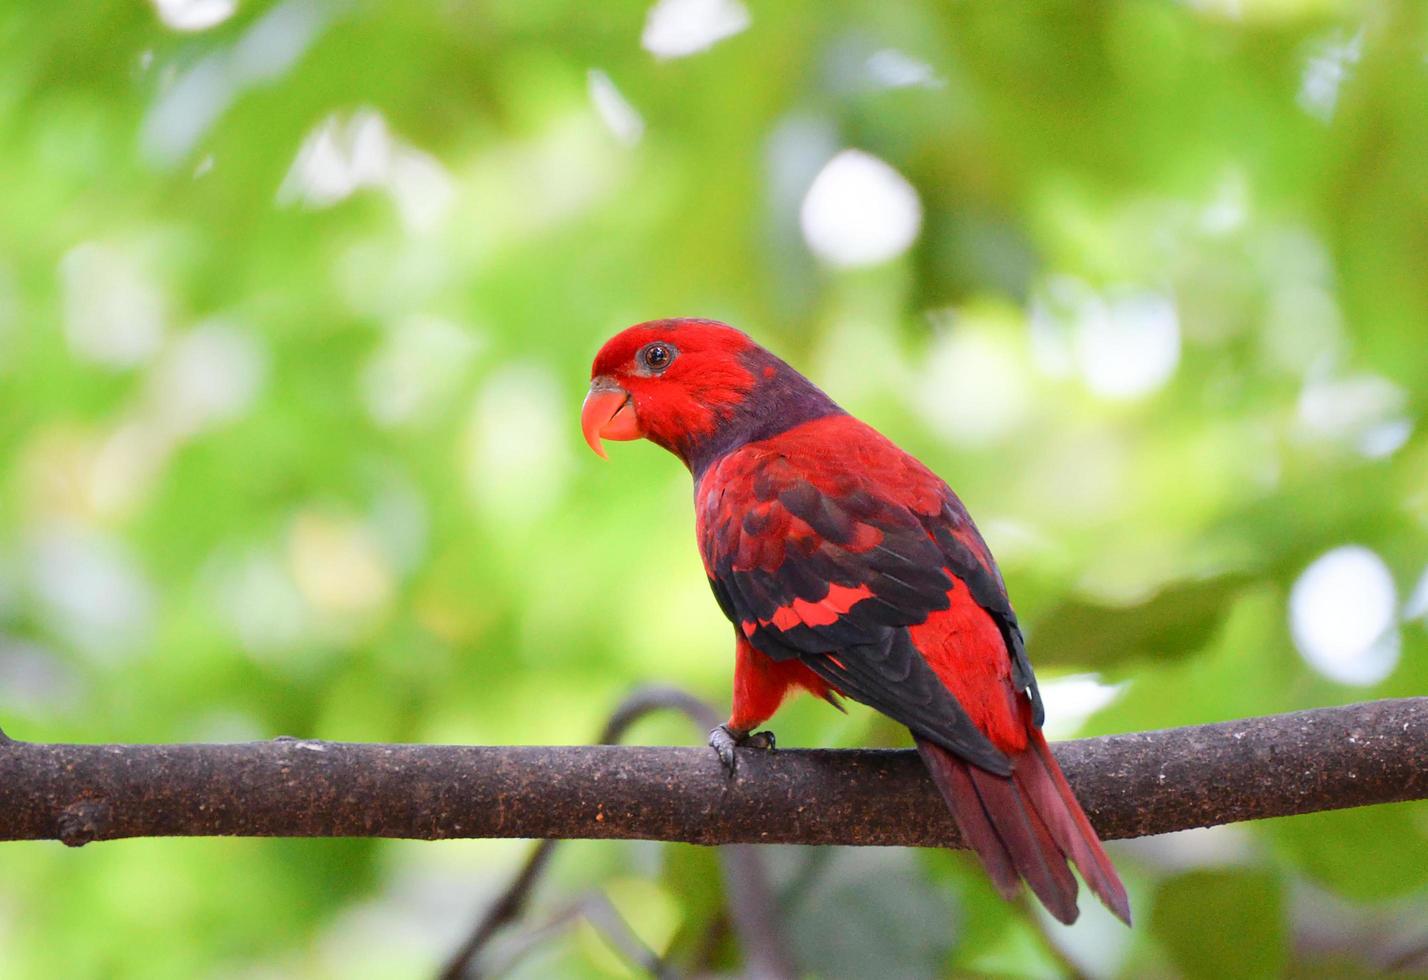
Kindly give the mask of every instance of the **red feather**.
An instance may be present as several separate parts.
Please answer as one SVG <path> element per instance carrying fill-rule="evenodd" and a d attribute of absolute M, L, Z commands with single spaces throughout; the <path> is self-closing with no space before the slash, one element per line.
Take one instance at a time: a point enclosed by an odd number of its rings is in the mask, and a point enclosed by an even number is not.
<path fill-rule="evenodd" d="M 1009 754 L 1023 750 L 1027 744 L 1028 732 L 1017 693 L 1010 682 L 1011 663 L 1001 632 L 988 613 L 972 599 L 965 583 L 955 577 L 949 594 L 950 606 L 945 612 L 932 613 L 924 623 L 909 628 L 913 643 L 976 724 L 998 748 Z"/>
<path fill-rule="evenodd" d="M 775 662 L 752 648 L 742 637 L 736 643 L 736 663 L 732 710 L 729 725 L 737 730 L 751 731 L 772 716 L 789 694 L 796 690 L 803 690 L 821 698 L 829 697 L 829 686 L 798 660 Z"/>

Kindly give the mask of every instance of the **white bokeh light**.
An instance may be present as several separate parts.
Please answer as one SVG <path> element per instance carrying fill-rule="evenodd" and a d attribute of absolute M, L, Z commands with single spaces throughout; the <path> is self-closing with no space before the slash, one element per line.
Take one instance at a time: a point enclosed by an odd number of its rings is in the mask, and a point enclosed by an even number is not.
<path fill-rule="evenodd" d="M 1268 307 L 1258 338 L 1262 353 L 1267 362 L 1276 368 L 1306 377 L 1326 360 L 1332 363 L 1342 358 L 1348 347 L 1342 315 L 1335 293 L 1321 285 L 1296 279 L 1274 289 L 1269 298 Z"/>
<path fill-rule="evenodd" d="M 720 41 L 742 32 L 751 24 L 749 10 L 738 0 L 659 0 L 648 12 L 641 38 L 642 46 L 657 57 L 668 59 L 683 57 L 703 51 Z"/>
<path fill-rule="evenodd" d="M 229 73 L 232 81 L 240 87 L 279 79 L 295 65 L 321 32 L 335 6 L 315 0 L 288 0 L 271 9 L 249 26 L 233 47 Z"/>
<path fill-rule="evenodd" d="M 1252 203 L 1250 183 L 1245 173 L 1237 168 L 1229 168 L 1221 175 L 1210 195 L 1199 211 L 1197 224 L 1201 231 L 1213 237 L 1230 235 L 1243 228 L 1251 213 Z"/>
<path fill-rule="evenodd" d="M 928 64 L 898 49 L 889 48 L 876 51 L 867 58 L 864 66 L 868 75 L 878 87 L 893 89 L 914 87 L 929 88 L 942 88 L 947 84 Z"/>
<path fill-rule="evenodd" d="M 1409 398 L 1402 388 L 1382 376 L 1365 372 L 1344 377 L 1314 377 L 1306 381 L 1298 402 L 1298 431 L 1300 436 L 1309 440 L 1336 443 L 1352 449 L 1369 458 L 1383 458 L 1397 451 L 1411 435 L 1414 426 L 1404 411 Z"/>
<path fill-rule="evenodd" d="M 587 86 L 590 98 L 598 116 L 607 128 L 618 141 L 627 146 L 638 145 L 643 135 L 646 124 L 640 114 L 618 89 L 606 72 L 592 68 L 587 74 Z"/>
<path fill-rule="evenodd" d="M 1167 296 L 1143 290 L 1130 290 L 1111 295 L 1101 309 L 1082 321 L 1077 332 L 1075 348 L 1077 362 L 1087 387 L 1105 398 L 1126 399 L 1143 396 L 1163 386 L 1173 374 L 1179 361 L 1181 345 L 1179 322 L 1175 306 Z"/>
<path fill-rule="evenodd" d="M 1425 568 L 1410 596 L 1404 605 L 1402 615 L 1405 620 L 1422 620 L 1428 626 L 1428 568 Z"/>
<path fill-rule="evenodd" d="M 228 73 L 228 59 L 220 52 L 200 59 L 159 92 L 143 123 L 141 134 L 141 142 L 149 158 L 166 166 L 175 166 L 187 155 L 234 101 L 236 86 Z"/>
<path fill-rule="evenodd" d="M 455 195 L 451 176 L 436 159 L 393 135 L 384 116 L 372 109 L 362 109 L 345 118 L 337 114 L 330 115 L 309 133 L 277 192 L 279 204 L 299 203 L 312 208 L 323 208 L 335 205 L 363 188 L 384 188 L 391 194 L 407 229 L 416 233 L 434 230 L 447 213 Z"/>
<path fill-rule="evenodd" d="M 369 413 L 378 424 L 388 428 L 427 421 L 441 411 L 458 392 L 481 345 L 475 334 L 459 323 L 435 316 L 419 315 L 403 319 L 388 331 L 382 343 L 361 372 L 360 382 L 363 399 Z"/>
<path fill-rule="evenodd" d="M 953 443 L 974 446 L 986 445 L 1006 437 L 1027 419 L 1032 407 L 1023 359 L 1008 338 L 989 331 L 976 329 L 973 324 L 959 325 L 954 321 L 942 332 L 928 356 L 920 378 L 909 390 L 914 407 L 927 424 Z"/>
<path fill-rule="evenodd" d="M 545 367 L 529 364 L 518 364 L 499 371 L 487 379 L 475 397 L 465 441 L 465 479 L 474 500 L 494 521 L 528 522 L 540 516 L 562 494 L 571 462 L 569 448 L 570 426 L 563 388 Z"/>
<path fill-rule="evenodd" d="M 333 5 L 311 0 L 288 0 L 271 9 L 249 26 L 231 47 L 219 47 L 194 62 L 171 83 L 161 86 L 141 128 L 141 145 L 151 159 L 166 167 L 178 165 L 247 88 L 276 80 L 295 65 L 325 27 Z M 185 0 L 186 15 L 193 24 L 202 24 L 197 15 L 203 11 L 210 17 L 221 9 L 201 1 Z"/>
<path fill-rule="evenodd" d="M 1181 356 L 1181 330 L 1176 305 L 1169 295 L 1141 287 L 1119 286 L 1102 293 L 1076 277 L 1061 275 L 1049 277 L 1037 292 L 1030 307 L 1029 322 L 1033 363 L 1048 376 L 1067 377 L 1076 373 L 1089 390 L 1104 398 L 1120 400 L 1142 397 L 1159 389 L 1173 377 Z"/>
<path fill-rule="evenodd" d="M 209 320 L 176 338 L 157 363 L 151 381 L 151 390 L 158 417 L 166 432 L 180 438 L 192 436 L 207 428 L 241 417 L 254 402 L 264 383 L 267 365 L 266 351 L 251 332 L 221 320 Z"/>
<path fill-rule="evenodd" d="M 1041 283 L 1032 297 L 1028 313 L 1028 333 L 1032 362 L 1039 371 L 1048 377 L 1062 379 L 1073 377 L 1076 365 L 1072 355 L 1072 338 L 1076 322 L 1085 306 L 1099 300 L 1088 284 L 1076 277 L 1065 275 L 1051 275 Z"/>
<path fill-rule="evenodd" d="M 159 350 L 165 329 L 165 303 L 163 295 L 130 253 L 103 243 L 91 242 L 76 246 L 61 259 L 60 270 L 64 307 L 64 331 L 71 352 L 85 359 L 114 368 L 127 368 L 145 362 Z"/>
<path fill-rule="evenodd" d="M 418 570 L 429 551 L 431 524 L 428 502 L 418 486 L 401 470 L 394 467 L 379 475 L 379 487 L 372 500 L 367 523 L 378 546 L 398 574 L 405 576 Z"/>
<path fill-rule="evenodd" d="M 155 602 L 153 588 L 138 562 L 118 540 L 77 526 L 57 523 L 38 529 L 31 538 L 28 562 L 32 588 L 48 627 L 87 654 L 99 660 L 117 659 L 139 652 L 151 629 Z"/>
<path fill-rule="evenodd" d="M 1363 546 L 1351 545 L 1335 548 L 1315 560 L 1300 576 L 1293 586 L 1289 605 L 1291 630 L 1296 646 L 1308 664 L 1323 675 L 1339 683 L 1365 686 L 1378 683 L 1391 674 L 1399 659 L 1400 637 L 1395 626 L 1396 588 L 1388 568 L 1376 553 Z"/>
<path fill-rule="evenodd" d="M 209 29 L 224 22 L 236 12 L 237 0 L 153 0 L 156 12 L 165 25 L 178 31 L 195 32 Z"/>
<path fill-rule="evenodd" d="M 329 116 L 307 136 L 292 167 L 279 189 L 278 198 L 281 203 L 300 201 L 312 207 L 326 207 L 340 202 L 362 187 L 377 186 L 385 180 L 391 166 L 393 140 L 384 118 L 372 110 L 361 110 L 345 120 L 335 114 Z"/>
<path fill-rule="evenodd" d="M 1361 31 L 1346 40 L 1340 37 L 1321 42 L 1307 60 L 1301 80 L 1298 102 L 1305 111 L 1325 122 L 1331 119 L 1337 106 L 1341 89 L 1362 57 L 1364 35 Z"/>
<path fill-rule="evenodd" d="M 37 714 L 72 710 L 81 704 L 87 686 L 80 672 L 57 652 L 25 639 L 0 633 L 0 704 L 7 712 Z"/>
<path fill-rule="evenodd" d="M 1205 827 L 1120 841 L 1120 849 L 1135 856 L 1154 868 L 1175 872 L 1193 870 L 1199 868 L 1232 867 L 1252 862 L 1259 851 L 1260 842 L 1244 824 Z"/>
<path fill-rule="evenodd" d="M 914 188 L 899 172 L 877 157 L 857 149 L 845 149 L 832 158 L 815 177 L 803 201 L 799 221 L 807 244 L 817 256 L 834 266 L 851 267 L 875 265 L 898 257 L 914 243 L 922 227 L 922 205 Z"/>
<path fill-rule="evenodd" d="M 259 661 L 281 661 L 301 647 L 309 638 L 312 627 L 310 612 L 281 553 L 275 547 L 253 547 L 243 551 L 225 549 L 210 561 L 206 575 L 213 602 L 231 633 L 243 651 Z"/>
<path fill-rule="evenodd" d="M 840 145 L 836 129 L 825 119 L 811 115 L 791 114 L 778 121 L 767 138 L 765 153 L 768 193 L 771 213 L 780 242 L 786 242 L 791 252 L 798 234 L 797 223 L 799 210 L 813 180 L 825 164 L 838 150 Z M 794 257 L 780 251 L 777 257 L 782 262 L 792 261 Z"/>
<path fill-rule="evenodd" d="M 1046 709 L 1045 734 L 1051 738 L 1065 738 L 1075 735 L 1090 716 L 1118 700 L 1126 689 L 1128 683 L 1104 684 L 1097 673 L 1087 673 L 1051 678 L 1040 683 L 1039 687 Z"/>

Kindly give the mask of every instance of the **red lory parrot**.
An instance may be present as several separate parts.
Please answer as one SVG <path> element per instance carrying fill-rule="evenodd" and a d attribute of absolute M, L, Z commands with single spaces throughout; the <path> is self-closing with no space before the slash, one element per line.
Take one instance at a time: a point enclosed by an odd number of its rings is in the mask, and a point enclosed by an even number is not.
<path fill-rule="evenodd" d="M 1068 924 L 1077 918 L 1077 887 L 1068 860 L 1115 915 L 1130 923 L 1126 891 L 1042 735 L 1043 706 L 1017 621 L 996 563 L 962 503 L 942 479 L 871 427 L 848 414 L 814 384 L 738 329 L 707 319 L 667 319 L 631 326 L 608 341 L 598 353 L 582 412 L 582 431 L 591 448 L 604 457 L 603 440 L 649 439 L 680 458 L 693 475 L 698 544 L 713 593 L 735 630 L 732 715 L 710 734 L 710 743 L 732 774 L 738 746 L 773 747 L 772 734 L 757 731 L 790 692 L 802 690 L 837 704 L 840 695 L 863 703 L 906 725 L 965 842 L 976 852 L 1001 895 L 1013 899 L 1024 880 L 1054 917 Z"/>

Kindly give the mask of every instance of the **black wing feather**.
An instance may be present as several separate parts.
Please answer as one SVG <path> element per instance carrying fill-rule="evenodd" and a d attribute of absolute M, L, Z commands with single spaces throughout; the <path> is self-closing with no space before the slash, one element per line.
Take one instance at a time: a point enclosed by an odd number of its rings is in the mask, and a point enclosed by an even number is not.
<path fill-rule="evenodd" d="M 711 585 L 722 610 L 760 652 L 777 661 L 797 659 L 848 696 L 887 714 L 921 736 L 989 771 L 1004 775 L 1010 772 L 1009 761 L 978 728 L 914 646 L 907 630 L 949 606 L 952 583 L 944 567 L 965 582 L 973 599 L 993 616 L 1007 641 L 1016 685 L 1030 691 L 1040 723 L 1040 702 L 1015 619 L 998 574 L 984 565 L 955 531 L 971 524 L 950 490 L 941 513 L 922 515 L 879 499 L 855 485 L 837 497 L 818 490 L 780 457 L 771 457 L 753 473 L 749 488 L 758 505 L 741 514 L 729 514 L 720 492 L 709 498 L 701 543 L 709 565 Z M 775 626 L 775 614 L 795 601 L 820 602 L 833 585 L 872 591 L 828 624 Z M 783 561 L 774 569 L 734 567 L 741 552 L 757 553 L 771 535 L 783 535 Z M 797 538 L 788 532 L 790 515 L 812 529 L 816 538 Z M 867 546 L 868 527 L 876 530 L 877 543 Z"/>
<path fill-rule="evenodd" d="M 852 698 L 866 704 L 907 726 L 914 734 L 946 748 L 974 764 L 998 775 L 1009 775 L 1012 770 L 1008 758 L 986 738 L 911 643 L 906 628 L 888 629 L 883 642 L 850 648 L 838 658 L 828 654 L 803 656 L 803 660 L 816 674 Z"/>

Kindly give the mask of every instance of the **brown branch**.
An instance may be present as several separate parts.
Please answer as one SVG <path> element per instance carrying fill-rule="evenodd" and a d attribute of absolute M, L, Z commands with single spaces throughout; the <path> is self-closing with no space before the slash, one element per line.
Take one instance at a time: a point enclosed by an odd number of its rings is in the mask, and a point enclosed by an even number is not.
<path fill-rule="evenodd" d="M 708 748 L 584 747 L 479 747 L 361 744 L 279 740 L 231 745 L 88 745 L 0 743 L 0 840 L 59 839 L 68 844 L 136 836 L 365 836 L 430 839 L 463 837 L 638 838 L 711 844 L 776 842 L 813 844 L 956 845 L 956 833 L 914 751 L 743 751 L 738 775 L 729 778 Z M 1428 697 L 1368 703 L 1181 729 L 1102 737 L 1060 744 L 1058 756 L 1099 832 L 1106 838 L 1134 837 L 1236 821 L 1428 797 Z"/>

